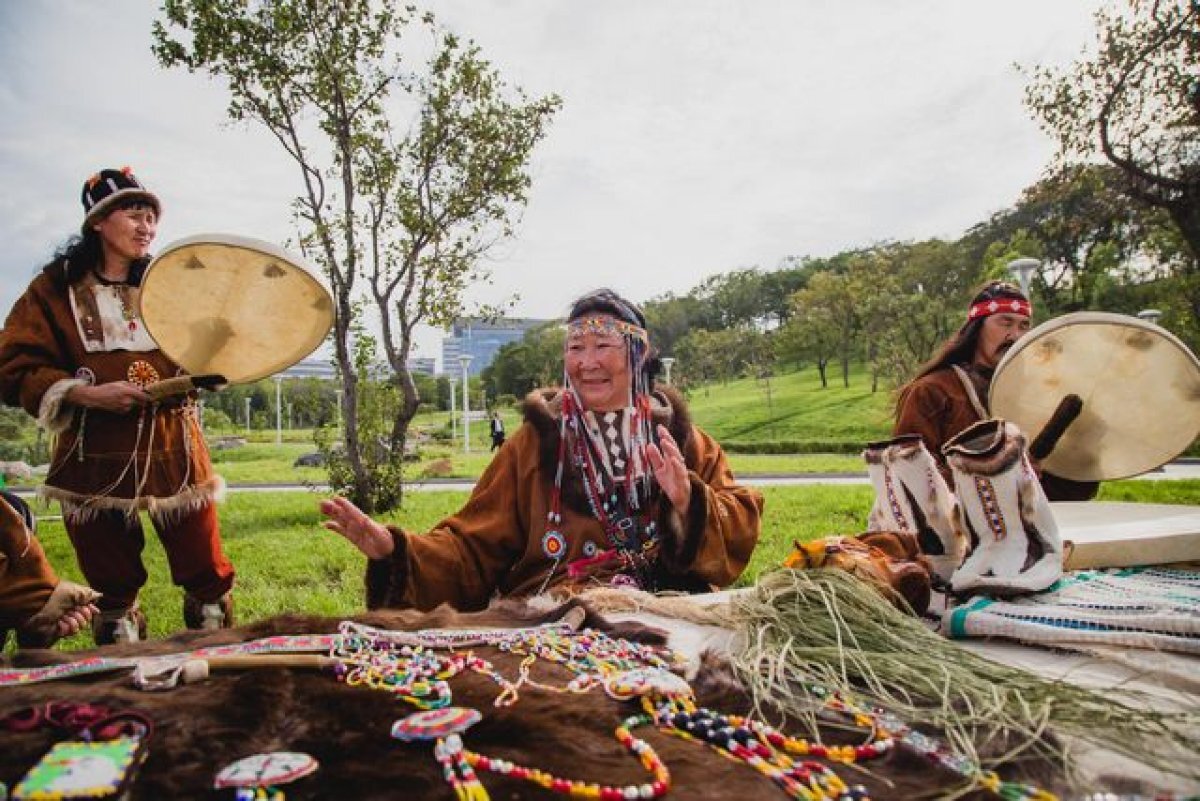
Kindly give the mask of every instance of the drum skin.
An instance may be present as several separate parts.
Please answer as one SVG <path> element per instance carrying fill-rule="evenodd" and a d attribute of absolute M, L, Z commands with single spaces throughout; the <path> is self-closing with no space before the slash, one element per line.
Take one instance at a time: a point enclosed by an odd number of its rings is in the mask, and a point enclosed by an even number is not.
<path fill-rule="evenodd" d="M 1050 320 L 1026 334 L 1005 355 L 995 370 L 989 397 L 991 414 L 1016 423 L 1030 440 L 1040 432 L 1065 394 L 1077 394 L 1083 401 L 1082 411 L 1040 466 L 1055 475 L 1078 481 L 1109 480 L 1134 476 L 1159 467 L 1179 455 L 1200 435 L 1200 361 L 1180 340 L 1161 327 L 1133 317 L 1105 312 L 1077 312 Z"/>
<path fill-rule="evenodd" d="M 220 374 L 230 383 L 248 383 L 278 373 L 306 357 L 321 344 L 333 323 L 333 300 L 318 273 L 299 258 L 267 242 L 222 234 L 206 234 L 172 242 L 147 267 L 140 294 L 140 313 L 150 334 L 166 354 L 191 374 Z"/>

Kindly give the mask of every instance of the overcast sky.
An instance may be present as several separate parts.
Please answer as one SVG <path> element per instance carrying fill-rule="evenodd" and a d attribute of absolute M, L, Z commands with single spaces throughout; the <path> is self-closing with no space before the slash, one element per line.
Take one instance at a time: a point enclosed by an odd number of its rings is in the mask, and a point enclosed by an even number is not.
<path fill-rule="evenodd" d="M 710 275 L 744 267 L 772 268 L 788 255 L 821 256 L 882 240 L 949 239 L 1015 201 L 1021 190 L 1038 179 L 1054 148 L 1020 103 L 1023 80 L 1012 64 L 1067 63 L 1091 41 L 1094 0 L 923 0 L 739 0 L 441 0 L 427 4 L 445 25 L 475 40 L 507 79 L 532 94 L 559 93 L 565 104 L 535 156 L 532 196 L 516 237 L 491 258 L 494 282 L 475 299 L 494 302 L 518 294 L 516 314 L 557 317 L 580 292 L 606 284 L 640 302 L 667 291 L 685 292 Z M 288 200 L 300 191 L 296 169 L 271 138 L 257 129 L 227 124 L 223 88 L 205 76 L 159 69 L 149 51 L 157 3 L 146 0 L 31 0 L 0 3 L 0 237 L 0 306 L 6 312 L 33 274 L 81 221 L 80 185 L 98 167 L 130 165 L 165 204 L 158 245 L 198 233 L 227 232 L 283 243 L 290 236 Z M 436 355 L 437 335 L 425 334 L 418 355 Z"/>

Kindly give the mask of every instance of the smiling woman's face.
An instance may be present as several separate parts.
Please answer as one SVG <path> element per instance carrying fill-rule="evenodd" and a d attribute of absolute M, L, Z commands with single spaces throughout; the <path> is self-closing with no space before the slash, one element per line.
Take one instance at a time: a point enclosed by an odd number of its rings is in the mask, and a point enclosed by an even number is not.
<path fill-rule="evenodd" d="M 596 412 L 618 410 L 629 404 L 632 387 L 632 376 L 629 368 L 626 339 L 614 330 L 611 334 L 603 331 L 597 326 L 588 326 L 582 331 L 569 331 L 565 355 L 566 372 L 585 409 Z M 610 315 L 590 315 L 598 321 L 614 321 Z"/>
<path fill-rule="evenodd" d="M 147 256 L 157 231 L 157 213 L 152 205 L 146 204 L 137 204 L 114 210 L 94 225 L 103 243 L 106 255 L 110 254 L 126 262 Z"/>

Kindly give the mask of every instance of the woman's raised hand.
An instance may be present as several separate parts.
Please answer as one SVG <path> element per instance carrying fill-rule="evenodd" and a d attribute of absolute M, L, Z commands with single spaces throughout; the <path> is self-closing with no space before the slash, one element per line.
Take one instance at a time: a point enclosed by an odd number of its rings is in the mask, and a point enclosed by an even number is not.
<path fill-rule="evenodd" d="M 373 520 L 350 501 L 341 497 L 335 497 L 321 502 L 319 507 L 322 514 L 329 518 L 323 523 L 324 527 L 339 534 L 349 541 L 370 559 L 382 559 L 391 555 L 395 546 L 391 532 L 384 526 Z"/>
<path fill-rule="evenodd" d="M 646 457 L 659 485 L 680 515 L 687 515 L 692 489 L 686 465 L 681 451 L 666 427 L 660 424 L 656 431 L 659 441 L 658 445 L 651 443 L 647 445 L 645 451 Z"/>

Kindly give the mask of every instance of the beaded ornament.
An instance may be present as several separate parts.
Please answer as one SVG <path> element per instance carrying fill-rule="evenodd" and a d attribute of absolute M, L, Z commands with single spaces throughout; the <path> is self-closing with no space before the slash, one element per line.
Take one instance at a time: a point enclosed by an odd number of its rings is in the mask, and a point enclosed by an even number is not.
<path fill-rule="evenodd" d="M 214 789 L 236 788 L 236 801 L 284 801 L 285 796 L 279 785 L 290 783 L 313 773 L 318 769 L 318 761 L 308 754 L 297 752 L 275 752 L 253 755 L 236 761 L 220 771 L 214 779 Z"/>

